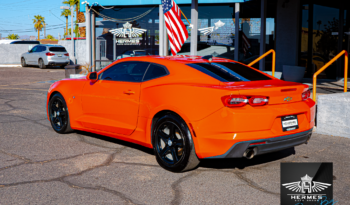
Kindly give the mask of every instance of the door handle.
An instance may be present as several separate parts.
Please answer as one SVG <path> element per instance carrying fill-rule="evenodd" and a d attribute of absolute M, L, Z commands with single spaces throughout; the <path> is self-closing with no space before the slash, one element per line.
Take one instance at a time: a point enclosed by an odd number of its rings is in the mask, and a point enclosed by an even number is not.
<path fill-rule="evenodd" d="M 134 91 L 128 90 L 129 91 L 124 91 L 123 93 L 128 95 L 135 94 L 135 92 Z"/>

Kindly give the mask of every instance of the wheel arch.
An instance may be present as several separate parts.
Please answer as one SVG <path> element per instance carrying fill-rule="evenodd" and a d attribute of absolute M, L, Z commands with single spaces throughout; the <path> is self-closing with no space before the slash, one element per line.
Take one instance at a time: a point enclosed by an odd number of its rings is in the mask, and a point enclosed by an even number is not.
<path fill-rule="evenodd" d="M 171 109 L 162 109 L 164 110 L 159 110 L 159 111 L 155 113 L 151 119 L 150 131 L 149 132 L 150 136 L 149 138 L 152 145 L 153 147 L 153 131 L 157 121 L 158 121 L 158 119 L 167 114 L 172 114 L 178 117 L 183 120 L 186 124 L 188 128 L 190 131 L 192 139 L 193 141 L 193 134 L 191 129 L 190 128 L 189 123 L 189 119 L 184 115 Z"/>

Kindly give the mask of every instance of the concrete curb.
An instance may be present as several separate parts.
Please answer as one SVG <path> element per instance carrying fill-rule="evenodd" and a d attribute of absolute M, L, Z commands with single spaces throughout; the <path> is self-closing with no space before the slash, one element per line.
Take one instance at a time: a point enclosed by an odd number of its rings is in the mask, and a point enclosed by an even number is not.
<path fill-rule="evenodd" d="M 21 65 L 19 64 L 0 64 L 0 67 L 21 67 Z"/>

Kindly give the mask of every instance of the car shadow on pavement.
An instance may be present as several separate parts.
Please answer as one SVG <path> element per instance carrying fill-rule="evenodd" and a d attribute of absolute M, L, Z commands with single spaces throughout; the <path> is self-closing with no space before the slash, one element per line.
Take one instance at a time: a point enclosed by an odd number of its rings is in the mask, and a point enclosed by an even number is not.
<path fill-rule="evenodd" d="M 90 137 L 95 139 L 104 141 L 119 145 L 124 146 L 135 149 L 139 150 L 147 154 L 155 155 L 154 154 L 153 149 L 149 148 L 133 143 L 117 139 L 112 137 L 108 137 L 103 135 L 96 134 L 88 132 L 80 131 L 75 131 L 75 133 L 86 137 Z M 101 146 L 99 144 L 93 143 L 94 144 L 97 146 Z"/>
<path fill-rule="evenodd" d="M 261 155 L 255 156 L 253 159 L 239 158 L 215 159 L 202 159 L 200 165 L 199 163 L 199 167 L 205 168 L 218 169 L 235 169 L 233 168 L 243 169 L 247 167 L 264 164 L 282 159 L 295 154 L 295 150 L 294 147 L 290 148 L 276 152 Z"/>
<path fill-rule="evenodd" d="M 240 158 L 215 159 L 202 159 L 198 167 L 196 168 L 222 169 L 235 169 L 233 168 L 243 169 L 247 167 L 264 164 L 282 159 L 295 154 L 295 149 L 294 148 L 290 148 L 276 152 L 256 156 L 252 159 Z M 74 131 L 78 134 L 86 137 L 90 137 L 96 140 L 101 140 L 107 142 L 124 146 L 131 148 L 136 149 L 150 155 L 154 155 L 153 149 L 145 147 L 140 145 L 125 141 L 114 138 L 101 135 L 82 131 Z M 100 144 L 93 143 L 97 146 Z"/>

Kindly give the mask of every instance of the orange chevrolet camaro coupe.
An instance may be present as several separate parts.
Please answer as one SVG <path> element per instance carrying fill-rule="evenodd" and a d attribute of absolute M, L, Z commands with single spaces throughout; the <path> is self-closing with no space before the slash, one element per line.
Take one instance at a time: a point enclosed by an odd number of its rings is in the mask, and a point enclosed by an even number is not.
<path fill-rule="evenodd" d="M 307 85 L 279 80 L 260 71 L 237 62 L 220 58 L 185 56 L 164 57 L 154 56 L 125 58 L 115 62 L 98 72 L 90 72 L 86 79 L 65 79 L 52 84 L 47 94 L 47 110 L 48 118 L 54 130 L 59 133 L 66 133 L 75 130 L 80 130 L 104 135 L 139 144 L 153 149 L 159 165 L 170 171 L 179 172 L 195 168 L 199 163 L 199 159 L 214 158 L 251 158 L 255 156 L 288 148 L 307 143 L 311 136 L 315 117 L 315 102 L 310 99 L 310 92 Z"/>

